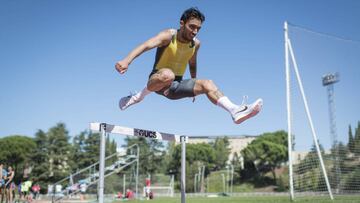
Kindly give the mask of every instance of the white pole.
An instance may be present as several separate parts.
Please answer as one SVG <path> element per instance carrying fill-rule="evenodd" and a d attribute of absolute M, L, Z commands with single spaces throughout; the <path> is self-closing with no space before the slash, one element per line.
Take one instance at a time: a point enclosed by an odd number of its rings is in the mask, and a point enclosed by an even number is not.
<path fill-rule="evenodd" d="M 174 175 L 172 175 L 171 182 L 171 189 L 172 187 L 171 193 L 171 197 L 174 197 Z"/>
<path fill-rule="evenodd" d="M 181 153 L 181 203 L 185 203 L 186 201 L 186 167 L 186 136 L 181 136 L 180 139 L 182 148 Z"/>
<path fill-rule="evenodd" d="M 123 174 L 123 195 L 127 194 L 126 193 L 126 174 Z"/>
<path fill-rule="evenodd" d="M 231 194 L 232 196 L 233 190 L 233 179 L 234 171 L 234 167 L 231 163 L 230 167 L 231 165 L 231 192 L 230 190 Z"/>
<path fill-rule="evenodd" d="M 198 180 L 197 184 L 198 188 L 198 192 L 201 193 L 201 167 L 202 166 L 198 167 L 198 173 L 199 171 L 198 176 Z"/>
<path fill-rule="evenodd" d="M 205 192 L 205 188 L 204 184 L 205 184 L 204 180 L 205 176 L 205 166 L 202 166 L 202 172 L 201 187 L 201 192 L 204 193 Z"/>
<path fill-rule="evenodd" d="M 223 173 L 221 174 L 223 181 L 223 193 L 226 193 L 226 189 L 225 180 L 225 175 Z"/>
<path fill-rule="evenodd" d="M 198 185 L 196 184 L 197 182 L 197 178 L 198 174 L 196 173 L 194 177 L 194 193 L 198 192 L 197 191 L 196 187 L 197 188 L 196 186 Z"/>
<path fill-rule="evenodd" d="M 137 149 L 137 159 L 136 163 L 137 161 L 136 176 L 136 199 L 140 198 L 139 197 L 138 190 L 138 185 L 139 169 L 139 156 L 140 150 L 138 145 L 136 145 Z"/>
<path fill-rule="evenodd" d="M 227 171 L 226 182 L 226 193 L 229 193 L 230 189 L 229 190 L 230 186 L 229 188 L 230 184 L 230 168 L 228 164 L 226 167 Z"/>
<path fill-rule="evenodd" d="M 290 91 L 290 70 L 289 57 L 288 52 L 289 54 L 289 48 L 287 43 L 288 41 L 288 24 L 286 20 L 284 24 L 285 42 L 285 57 L 286 77 L 286 85 L 287 105 L 287 115 L 288 135 L 288 150 L 289 170 L 289 185 L 290 199 L 294 201 L 294 197 L 293 176 L 292 155 L 292 139 L 291 112 L 291 105 L 290 100 L 291 102 Z"/>
<path fill-rule="evenodd" d="M 314 142 L 317 150 L 317 153 L 319 157 L 320 163 L 325 179 L 325 180 L 327 187 L 331 200 L 333 200 L 333 197 L 326 170 L 323 161 L 320 149 L 318 142 L 317 136 L 314 128 L 312 118 L 309 110 L 307 101 L 305 93 L 303 87 L 301 78 L 299 73 L 298 68 L 295 57 L 290 40 L 289 38 L 287 41 L 290 52 L 294 66 L 295 71 L 300 89 L 305 107 L 305 108 L 312 133 Z"/>
<path fill-rule="evenodd" d="M 101 123 L 100 126 L 100 130 L 101 132 L 100 137 L 101 135 L 100 142 L 100 155 L 99 160 L 100 158 L 99 175 L 99 182 L 98 201 L 99 203 L 103 203 L 104 201 L 104 177 L 105 159 L 105 145 L 106 129 L 106 125 L 105 123 Z"/>

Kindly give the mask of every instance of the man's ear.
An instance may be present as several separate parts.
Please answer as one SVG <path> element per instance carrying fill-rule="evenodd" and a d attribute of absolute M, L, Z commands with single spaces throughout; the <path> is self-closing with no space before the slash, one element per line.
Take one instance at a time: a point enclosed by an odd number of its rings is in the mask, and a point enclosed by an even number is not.
<path fill-rule="evenodd" d="M 185 24 L 186 23 L 182 20 L 180 20 L 180 27 L 183 27 Z"/>

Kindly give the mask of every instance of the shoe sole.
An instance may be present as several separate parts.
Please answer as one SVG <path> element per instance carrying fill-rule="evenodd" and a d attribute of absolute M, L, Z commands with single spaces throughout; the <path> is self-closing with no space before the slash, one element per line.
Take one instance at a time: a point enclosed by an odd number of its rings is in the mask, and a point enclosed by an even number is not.
<path fill-rule="evenodd" d="M 255 106 L 253 111 L 249 114 L 245 116 L 238 119 L 239 120 L 234 121 L 234 123 L 239 124 L 252 117 L 258 114 L 260 111 L 262 107 L 262 101 L 259 101 Z"/>
<path fill-rule="evenodd" d="M 129 105 L 123 105 L 122 107 L 121 103 L 122 103 L 120 99 L 119 104 L 119 108 L 122 110 L 124 110 L 135 104 L 141 102 L 139 101 L 135 102 Z"/>

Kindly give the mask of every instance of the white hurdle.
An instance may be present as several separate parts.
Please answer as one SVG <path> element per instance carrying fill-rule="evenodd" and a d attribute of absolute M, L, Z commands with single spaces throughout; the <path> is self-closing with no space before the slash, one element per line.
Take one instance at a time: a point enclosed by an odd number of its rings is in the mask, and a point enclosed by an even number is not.
<path fill-rule="evenodd" d="M 105 138 L 107 134 L 117 134 L 129 136 L 143 137 L 149 139 L 155 139 L 160 140 L 180 142 L 182 147 L 181 158 L 181 203 L 185 203 L 186 201 L 185 183 L 186 157 L 186 143 L 188 139 L 188 136 L 171 134 L 148 130 L 133 128 L 124 127 L 110 124 L 97 122 L 92 122 L 94 123 L 90 123 L 90 130 L 94 132 L 101 132 L 100 147 L 100 160 L 99 177 L 98 200 L 99 203 L 104 203 L 104 179 L 105 157 Z M 138 188 L 136 187 L 136 196 L 138 196 Z M 136 178 L 136 185 L 138 181 Z"/>

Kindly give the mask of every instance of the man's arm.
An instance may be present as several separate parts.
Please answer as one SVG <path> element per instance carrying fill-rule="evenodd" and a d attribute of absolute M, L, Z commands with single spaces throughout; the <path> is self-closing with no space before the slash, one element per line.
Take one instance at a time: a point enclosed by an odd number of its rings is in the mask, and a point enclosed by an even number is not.
<path fill-rule="evenodd" d="M 171 40 L 173 31 L 170 29 L 161 32 L 155 36 L 146 41 L 134 49 L 122 60 L 117 62 L 115 66 L 117 71 L 121 74 L 124 74 L 127 70 L 130 63 L 137 57 L 143 53 L 156 47 L 160 47 L 165 45 L 169 43 Z"/>
<path fill-rule="evenodd" d="M 191 59 L 189 61 L 189 67 L 191 78 L 196 78 L 197 74 L 197 53 L 200 47 L 200 42 L 197 38 L 195 41 L 195 52 Z"/>

